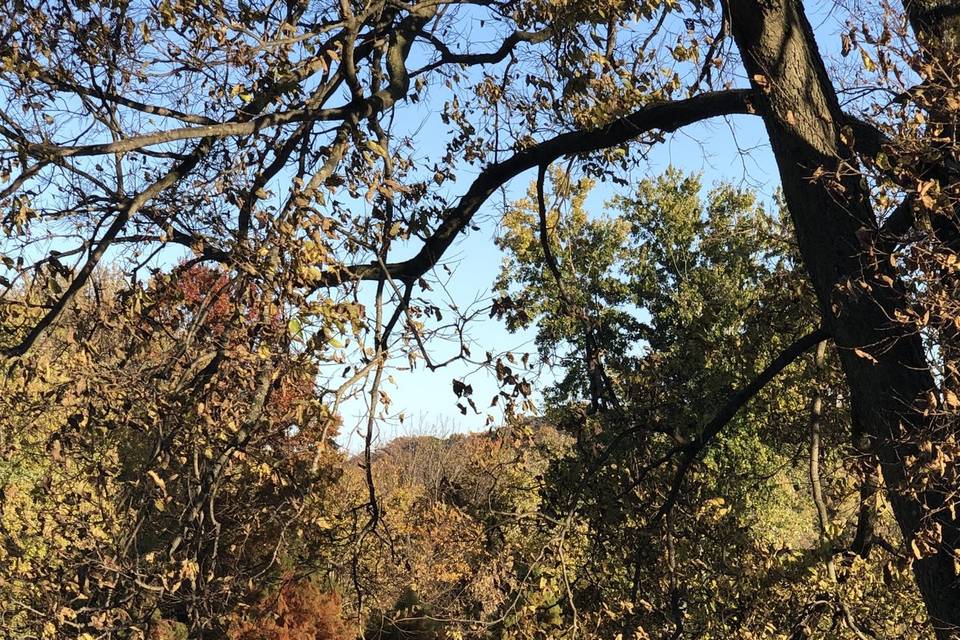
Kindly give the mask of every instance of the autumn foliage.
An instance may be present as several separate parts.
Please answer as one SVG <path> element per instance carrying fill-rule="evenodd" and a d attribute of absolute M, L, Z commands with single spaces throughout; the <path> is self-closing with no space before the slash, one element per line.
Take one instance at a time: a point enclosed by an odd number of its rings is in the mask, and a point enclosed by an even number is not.
<path fill-rule="evenodd" d="M 283 580 L 278 592 L 265 595 L 257 603 L 234 616 L 227 633 L 228 640 L 347 640 L 353 637 L 346 622 L 341 617 L 341 599 L 337 594 L 322 591 L 308 579 L 297 580 Z"/>
<path fill-rule="evenodd" d="M 0 9 L 0 635 L 44 640 L 319 639 L 541 640 L 689 638 L 958 640 L 960 619 L 960 0 L 802 2 L 798 0 L 9 0 Z M 409 374 L 430 376 L 428 405 L 459 414 L 450 432 L 392 437 L 410 425 Z"/>

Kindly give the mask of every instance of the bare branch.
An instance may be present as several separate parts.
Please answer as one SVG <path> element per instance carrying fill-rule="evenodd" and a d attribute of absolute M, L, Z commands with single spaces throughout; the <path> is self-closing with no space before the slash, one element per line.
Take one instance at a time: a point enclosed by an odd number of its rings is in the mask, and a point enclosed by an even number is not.
<path fill-rule="evenodd" d="M 651 131 L 671 132 L 689 124 L 719 116 L 753 113 L 751 99 L 755 93 L 751 90 L 740 89 L 707 93 L 689 99 L 648 105 L 631 114 L 596 130 L 568 132 L 518 152 L 508 159 L 491 165 L 482 171 L 458 203 L 445 212 L 442 223 L 427 240 L 417 255 L 406 261 L 387 265 L 392 278 L 407 282 L 420 278 L 436 264 L 461 231 L 469 224 L 473 216 L 494 192 L 511 179 L 532 168 L 549 163 L 561 157 L 587 153 L 619 145 Z M 382 268 L 377 262 L 356 265 L 326 276 L 318 286 L 334 286 L 349 280 L 378 280 L 382 275 Z"/>
<path fill-rule="evenodd" d="M 684 446 L 685 454 L 679 466 L 669 493 L 664 503 L 651 520 L 651 524 L 658 522 L 662 517 L 670 512 L 680 494 L 686 475 L 696 458 L 702 453 L 713 438 L 732 420 L 734 416 L 774 378 L 806 351 L 827 339 L 829 335 L 825 328 L 820 328 L 796 340 L 763 369 L 752 381 L 733 394 L 703 429 L 699 437 Z"/>

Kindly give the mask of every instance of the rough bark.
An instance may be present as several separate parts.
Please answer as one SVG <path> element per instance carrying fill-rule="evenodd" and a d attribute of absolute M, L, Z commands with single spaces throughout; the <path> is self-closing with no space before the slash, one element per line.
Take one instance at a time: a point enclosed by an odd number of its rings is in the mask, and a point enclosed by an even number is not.
<path fill-rule="evenodd" d="M 777 162 L 783 189 L 805 265 L 817 294 L 824 320 L 836 342 L 850 390 L 854 418 L 873 442 L 897 521 L 908 546 L 930 517 L 938 520 L 944 535 L 936 553 L 913 563 L 916 580 L 939 639 L 956 637 L 960 626 L 960 585 L 955 575 L 952 548 L 960 546 L 956 525 L 947 512 L 936 511 L 943 501 L 935 486 L 916 493 L 906 491 L 908 472 L 904 460 L 919 453 L 917 438 L 929 425 L 923 410 L 926 396 L 936 388 L 917 332 L 890 322 L 894 310 L 905 306 L 906 300 L 894 270 L 883 256 L 871 250 L 877 221 L 855 173 L 843 170 L 845 150 L 838 140 L 843 115 L 798 0 L 731 0 L 729 4 L 733 33 L 752 84 L 763 93 L 758 103 Z"/>
<path fill-rule="evenodd" d="M 882 489 L 882 480 L 876 467 L 872 454 L 863 465 L 864 469 L 859 491 L 860 495 L 856 533 L 850 549 L 859 556 L 865 558 L 869 557 L 870 552 L 877 539 L 876 531 L 880 513 L 879 505 L 877 503 L 878 495 Z"/>

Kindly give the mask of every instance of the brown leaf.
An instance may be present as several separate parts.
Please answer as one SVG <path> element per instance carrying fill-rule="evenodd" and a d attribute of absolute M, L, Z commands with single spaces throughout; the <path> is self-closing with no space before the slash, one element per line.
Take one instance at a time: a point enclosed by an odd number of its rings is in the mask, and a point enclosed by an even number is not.
<path fill-rule="evenodd" d="M 953 408 L 960 407 L 960 398 L 951 389 L 946 389 L 943 394 L 944 400 L 944 405 L 949 408 Z"/>
<path fill-rule="evenodd" d="M 166 492 L 165 482 L 161 479 L 158 474 L 152 470 L 148 470 L 147 473 L 148 476 L 153 482 L 161 491 L 165 496 Z"/>

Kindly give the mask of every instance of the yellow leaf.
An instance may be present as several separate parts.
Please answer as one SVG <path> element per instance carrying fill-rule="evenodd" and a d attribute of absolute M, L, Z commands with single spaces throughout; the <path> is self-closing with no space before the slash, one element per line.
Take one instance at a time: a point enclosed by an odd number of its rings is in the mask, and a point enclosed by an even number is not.
<path fill-rule="evenodd" d="M 183 560 L 181 563 L 180 576 L 185 579 L 192 579 L 198 575 L 199 571 L 199 566 L 194 560 Z"/>
<path fill-rule="evenodd" d="M 161 491 L 166 494 L 165 482 L 161 479 L 157 473 L 152 470 L 148 470 L 147 473 L 148 476 Z"/>
<path fill-rule="evenodd" d="M 960 399 L 952 390 L 948 389 L 944 393 L 944 403 L 947 407 L 954 408 L 960 406 Z"/>
<path fill-rule="evenodd" d="M 377 142 L 372 140 L 367 140 L 366 144 L 372 151 L 385 158 L 388 154 L 385 148 Z"/>
<path fill-rule="evenodd" d="M 913 555 L 916 559 L 922 559 L 922 552 L 917 544 L 916 540 L 911 540 L 910 544 Z"/>

